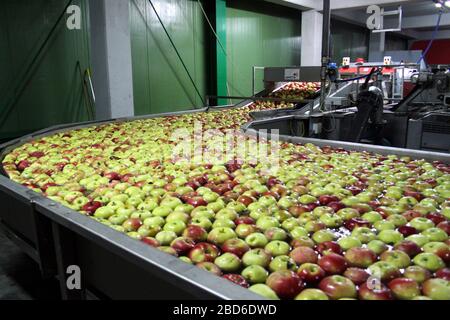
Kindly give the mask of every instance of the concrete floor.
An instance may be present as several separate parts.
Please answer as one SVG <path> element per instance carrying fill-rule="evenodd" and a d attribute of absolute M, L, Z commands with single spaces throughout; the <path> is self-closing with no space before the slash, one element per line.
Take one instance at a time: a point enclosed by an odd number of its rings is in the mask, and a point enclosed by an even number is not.
<path fill-rule="evenodd" d="M 43 280 L 40 275 L 39 267 L 32 259 L 27 256 L 0 231 L 0 300 L 53 300 L 60 299 L 59 290 L 57 281 L 53 279 L 47 280 Z"/>

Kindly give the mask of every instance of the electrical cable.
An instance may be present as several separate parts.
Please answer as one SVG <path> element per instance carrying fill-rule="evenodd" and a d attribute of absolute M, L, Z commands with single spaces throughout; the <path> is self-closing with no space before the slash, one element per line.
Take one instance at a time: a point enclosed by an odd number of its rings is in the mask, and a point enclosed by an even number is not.
<path fill-rule="evenodd" d="M 18 92 L 10 101 L 3 110 L 5 110 L 0 117 L 0 127 L 2 127 L 8 118 L 14 107 L 17 103 L 21 97 L 25 90 L 29 82 L 32 75 L 30 74 L 41 55 L 46 46 L 54 33 L 60 22 L 66 13 L 68 8 L 71 4 L 73 0 L 69 0 L 53 26 L 30 63 L 25 70 L 24 75 L 18 86 L 14 92 Z"/>
<path fill-rule="evenodd" d="M 437 23 L 433 32 L 432 37 L 427 47 L 422 53 L 422 54 L 417 63 L 417 64 L 421 65 L 420 64 L 425 57 L 428 53 L 431 48 L 432 45 L 437 36 L 437 32 L 439 31 L 440 24 L 442 16 L 443 10 L 440 10 L 438 16 L 438 18 Z"/>
<path fill-rule="evenodd" d="M 169 33 L 166 28 L 153 3 L 152 0 L 148 0 L 154 12 L 162 27 L 172 46 L 181 63 L 189 78 L 196 92 L 203 104 L 204 105 L 206 104 L 205 103 L 204 99 L 196 85 L 187 67 L 178 50 Z"/>

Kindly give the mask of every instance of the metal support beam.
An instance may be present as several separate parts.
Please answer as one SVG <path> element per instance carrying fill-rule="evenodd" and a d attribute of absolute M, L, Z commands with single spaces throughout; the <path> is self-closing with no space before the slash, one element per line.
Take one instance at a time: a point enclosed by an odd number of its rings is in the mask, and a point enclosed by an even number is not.
<path fill-rule="evenodd" d="M 93 77 L 93 85 L 96 91 L 96 119 L 100 120 L 133 116 L 134 112 L 132 67 L 129 12 L 129 0 L 96 0 L 90 2 L 91 53 Z"/>
<path fill-rule="evenodd" d="M 216 88 L 217 96 L 228 96 L 227 83 L 227 42 L 226 7 L 226 0 L 215 0 L 215 6 L 214 10 L 215 16 L 215 29 L 217 36 L 215 47 L 216 53 Z M 224 99 L 219 99 L 217 102 L 218 105 L 226 105 L 228 100 Z"/>
<path fill-rule="evenodd" d="M 321 86 L 320 107 L 324 106 L 326 97 L 326 88 L 325 90 L 326 85 L 327 75 L 328 66 L 330 62 L 330 35 L 331 15 L 330 0 L 323 0 L 323 4 L 324 8 L 323 13 L 323 20 L 322 43 L 322 57 L 321 64 L 322 62 L 321 75 Z"/>

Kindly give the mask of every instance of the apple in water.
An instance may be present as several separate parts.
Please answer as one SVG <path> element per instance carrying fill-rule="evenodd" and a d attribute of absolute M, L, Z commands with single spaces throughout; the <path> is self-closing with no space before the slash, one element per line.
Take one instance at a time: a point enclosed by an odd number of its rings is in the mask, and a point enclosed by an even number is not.
<path fill-rule="evenodd" d="M 199 268 L 214 274 L 218 276 L 222 276 L 222 272 L 218 266 L 211 262 L 204 261 L 204 262 L 197 263 L 196 266 L 199 267 Z"/>
<path fill-rule="evenodd" d="M 249 246 L 244 240 L 240 239 L 230 239 L 225 241 L 223 245 L 221 246 L 222 252 L 227 252 L 232 253 L 239 257 L 242 257 L 246 252 L 250 250 Z"/>
<path fill-rule="evenodd" d="M 299 294 L 295 297 L 295 300 L 329 300 L 328 296 L 322 291 L 318 289 L 310 288 L 306 289 L 305 289 Z"/>
<path fill-rule="evenodd" d="M 325 277 L 326 273 L 320 266 L 314 263 L 304 263 L 298 268 L 297 273 L 299 276 L 305 283 L 310 284 L 318 283 L 319 281 Z"/>
<path fill-rule="evenodd" d="M 285 255 L 281 255 L 273 258 L 269 265 L 269 269 L 272 273 L 273 272 L 281 270 L 290 270 L 295 271 L 297 270 L 297 266 L 295 262 L 289 256 Z"/>
<path fill-rule="evenodd" d="M 411 241 L 407 240 L 403 240 L 395 245 L 394 248 L 396 250 L 401 251 L 405 253 L 410 257 L 414 257 L 421 252 L 422 252 L 422 249 L 415 243 Z"/>
<path fill-rule="evenodd" d="M 158 242 L 155 238 L 151 237 L 144 237 L 140 240 L 144 243 L 153 247 L 155 247 L 155 248 L 160 246 L 159 240 Z"/>
<path fill-rule="evenodd" d="M 296 264 L 301 265 L 305 263 L 316 263 L 318 260 L 318 255 L 312 248 L 304 246 L 305 247 L 297 247 L 293 250 L 291 251 L 289 255 L 293 260 Z"/>
<path fill-rule="evenodd" d="M 282 270 L 271 273 L 267 279 L 266 283 L 280 298 L 287 299 L 292 299 L 300 293 L 304 286 L 302 281 L 298 275 L 294 272 L 289 270 Z"/>
<path fill-rule="evenodd" d="M 450 300 L 450 281 L 449 281 L 442 279 L 436 278 L 434 279 L 430 279 L 424 282 L 422 286 L 422 290 L 424 295 L 434 300 Z"/>
<path fill-rule="evenodd" d="M 383 261 L 390 263 L 399 269 L 405 268 L 409 266 L 411 262 L 411 260 L 409 256 L 405 252 L 398 250 L 393 250 L 389 251 L 386 251 L 380 255 L 380 260 Z"/>
<path fill-rule="evenodd" d="M 275 256 L 286 255 L 290 252 L 290 246 L 287 242 L 275 240 L 270 242 L 265 246 L 265 250 L 271 255 L 275 257 Z"/>
<path fill-rule="evenodd" d="M 390 263 L 385 261 L 380 261 L 376 262 L 370 266 L 368 268 L 369 273 L 374 277 L 379 279 L 384 282 L 387 282 L 395 278 L 399 277 L 400 273 L 399 269 L 397 267 Z"/>
<path fill-rule="evenodd" d="M 327 241 L 325 242 L 320 243 L 316 246 L 316 250 L 322 255 L 326 255 L 330 253 L 335 253 L 340 255 L 344 252 L 343 251 L 339 244 L 333 241 Z"/>
<path fill-rule="evenodd" d="M 258 283 L 259 284 L 255 284 L 249 287 L 249 290 L 266 298 L 270 300 L 279 300 L 279 298 L 274 290 L 273 290 L 268 286 L 264 284 Z"/>
<path fill-rule="evenodd" d="M 373 284 L 368 281 L 359 286 L 358 295 L 359 299 L 364 300 L 393 300 L 393 296 L 391 291 L 387 286 L 382 283 Z"/>
<path fill-rule="evenodd" d="M 343 275 L 347 278 L 351 280 L 355 285 L 360 285 L 366 282 L 367 280 L 370 276 L 367 272 L 366 270 L 360 268 L 350 267 L 345 271 Z"/>
<path fill-rule="evenodd" d="M 186 229 L 183 232 L 183 237 L 189 238 L 193 240 L 195 242 L 201 242 L 206 241 L 207 237 L 207 231 L 203 228 L 201 226 L 195 225 L 188 225 Z"/>
<path fill-rule="evenodd" d="M 410 266 L 405 269 L 403 275 L 406 279 L 407 278 L 414 280 L 420 284 L 427 280 L 428 279 L 432 276 L 431 272 L 424 268 L 419 266 Z"/>
<path fill-rule="evenodd" d="M 357 290 L 355 285 L 352 281 L 345 277 L 340 275 L 332 275 L 334 276 L 329 276 L 323 279 L 319 284 L 319 289 L 323 291 L 330 299 L 335 300 L 346 298 L 357 298 Z"/>
<path fill-rule="evenodd" d="M 257 232 L 258 231 L 255 225 L 245 224 L 238 224 L 235 230 L 235 232 L 239 238 L 243 238 L 244 239 L 250 235 Z"/>
<path fill-rule="evenodd" d="M 268 240 L 264 234 L 260 233 L 252 233 L 245 238 L 245 242 L 252 248 L 263 248 L 268 244 Z"/>
<path fill-rule="evenodd" d="M 268 252 L 263 249 L 259 248 L 255 249 L 250 250 L 243 255 L 242 260 L 242 261 L 245 266 L 258 265 L 262 267 L 268 267 L 269 264 L 271 260 L 271 256 Z"/>
<path fill-rule="evenodd" d="M 422 267 L 432 272 L 434 272 L 446 266 L 443 260 L 438 256 L 436 254 L 424 252 L 417 255 L 413 260 L 414 264 Z"/>
<path fill-rule="evenodd" d="M 377 254 L 378 255 L 379 255 L 385 251 L 388 250 L 388 246 L 383 242 L 379 240 L 372 240 L 367 244 L 367 248 L 371 250 Z"/>
<path fill-rule="evenodd" d="M 328 273 L 331 274 L 343 274 L 346 269 L 347 269 L 348 265 L 348 261 L 342 256 L 335 253 L 330 253 L 326 255 L 321 257 L 318 262 L 319 266 Z"/>
<path fill-rule="evenodd" d="M 268 276 L 269 275 L 267 270 L 261 266 L 259 265 L 250 265 L 243 270 L 241 274 L 248 282 L 252 284 L 259 283 L 265 283 Z"/>
<path fill-rule="evenodd" d="M 443 268 L 436 271 L 435 276 L 437 278 L 443 279 L 449 281 L 450 281 L 450 268 Z"/>
<path fill-rule="evenodd" d="M 216 245 L 221 245 L 225 243 L 225 241 L 229 240 L 230 239 L 237 238 L 237 236 L 233 229 L 226 227 L 222 227 L 218 228 L 215 228 L 209 232 L 207 239 L 207 241 Z"/>
<path fill-rule="evenodd" d="M 396 298 L 402 300 L 410 300 L 417 296 L 421 295 L 421 291 L 418 283 L 412 279 L 406 278 L 396 278 L 389 282 L 388 286 Z"/>
<path fill-rule="evenodd" d="M 190 250 L 188 256 L 193 262 L 194 263 L 208 262 L 212 262 L 219 256 L 220 252 L 218 248 L 214 245 L 209 243 L 202 242 L 195 245 L 193 249 Z"/>
<path fill-rule="evenodd" d="M 241 261 L 238 256 L 232 253 L 226 252 L 214 259 L 214 262 L 221 270 L 229 273 L 231 272 L 235 272 L 239 269 L 241 265 Z"/>
<path fill-rule="evenodd" d="M 172 241 L 173 242 L 169 245 L 179 254 L 177 255 L 183 255 L 187 253 L 194 248 L 195 244 L 195 243 L 192 239 L 183 237 L 179 237 Z"/>
<path fill-rule="evenodd" d="M 348 262 L 350 266 L 356 267 L 367 268 L 377 260 L 377 255 L 371 250 L 367 248 L 364 248 L 354 247 L 352 248 L 351 248 L 345 253 L 345 257 Z"/>

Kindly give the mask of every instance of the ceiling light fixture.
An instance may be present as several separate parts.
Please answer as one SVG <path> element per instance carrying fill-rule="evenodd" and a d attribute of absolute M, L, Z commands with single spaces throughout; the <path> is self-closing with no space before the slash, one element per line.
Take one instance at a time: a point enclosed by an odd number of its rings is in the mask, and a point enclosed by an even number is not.
<path fill-rule="evenodd" d="M 448 0 L 446 1 L 444 2 L 446 3 L 444 3 L 446 7 L 450 8 L 450 1 Z"/>

